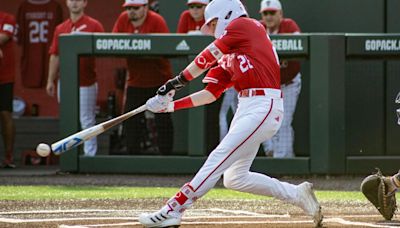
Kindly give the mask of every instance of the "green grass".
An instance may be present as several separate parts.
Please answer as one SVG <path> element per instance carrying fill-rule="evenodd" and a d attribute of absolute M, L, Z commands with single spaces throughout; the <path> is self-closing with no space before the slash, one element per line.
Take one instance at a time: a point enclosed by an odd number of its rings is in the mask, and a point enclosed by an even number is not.
<path fill-rule="evenodd" d="M 177 192 L 177 188 L 132 187 L 107 187 L 85 186 L 0 186 L 0 200 L 37 200 L 88 199 L 127 199 L 150 198 L 168 198 L 172 196 Z M 243 193 L 225 189 L 213 189 L 203 198 L 208 199 L 216 199 L 227 200 L 231 199 L 246 200 L 265 200 L 270 199 L 269 197 L 259 196 L 251 194 Z M 317 191 L 316 194 L 320 201 L 366 201 L 365 197 L 360 192 L 338 191 Z"/>

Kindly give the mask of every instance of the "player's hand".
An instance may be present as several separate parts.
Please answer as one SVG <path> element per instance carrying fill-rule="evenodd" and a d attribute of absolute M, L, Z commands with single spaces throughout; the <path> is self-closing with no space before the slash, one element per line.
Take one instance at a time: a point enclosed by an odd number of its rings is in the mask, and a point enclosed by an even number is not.
<path fill-rule="evenodd" d="M 157 94 L 163 96 L 169 93 L 170 91 L 175 90 L 175 91 L 179 90 L 185 86 L 189 82 L 184 76 L 182 72 L 180 74 L 172 79 L 168 80 L 165 84 L 158 89 Z"/>
<path fill-rule="evenodd" d="M 173 90 L 172 89 L 169 93 L 163 96 L 164 95 L 157 95 L 149 99 L 146 103 L 147 110 L 151 111 L 151 112 L 155 113 L 172 112 L 173 110 L 173 103 L 170 102 L 172 102 L 175 91 Z M 171 109 L 172 107 L 172 111 Z"/>
<path fill-rule="evenodd" d="M 46 86 L 46 91 L 49 96 L 54 97 L 55 95 L 55 86 L 53 82 L 48 82 Z"/>

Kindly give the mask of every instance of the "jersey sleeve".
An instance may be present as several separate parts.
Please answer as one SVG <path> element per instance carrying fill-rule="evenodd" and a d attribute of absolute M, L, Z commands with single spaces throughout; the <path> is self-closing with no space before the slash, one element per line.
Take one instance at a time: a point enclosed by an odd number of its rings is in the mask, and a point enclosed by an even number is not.
<path fill-rule="evenodd" d="M 301 31 L 299 27 L 295 21 L 291 19 L 288 19 L 288 31 L 291 33 L 300 33 Z"/>
<path fill-rule="evenodd" d="M 185 16 L 185 12 L 183 12 L 180 17 L 178 24 L 177 34 L 178 33 L 187 33 L 188 31 L 188 25 L 187 20 Z"/>
<path fill-rule="evenodd" d="M 216 98 L 219 98 L 224 91 L 232 86 L 233 84 L 230 79 L 230 74 L 226 71 L 220 66 L 216 66 L 216 67 L 210 69 L 210 70 L 207 74 L 203 79 L 202 81 L 203 83 L 207 83 L 207 85 L 205 89 L 212 93 Z"/>
<path fill-rule="evenodd" d="M 112 32 L 113 33 L 120 33 L 122 31 L 121 27 L 121 23 L 122 13 L 117 19 L 113 27 Z"/>
<path fill-rule="evenodd" d="M 60 35 L 60 28 L 58 25 L 57 28 L 55 30 L 53 37 L 52 43 L 49 50 L 49 54 L 52 55 L 58 55 L 58 39 Z"/>
<path fill-rule="evenodd" d="M 164 18 L 160 15 L 157 21 L 157 27 L 156 31 L 153 32 L 160 33 L 168 33 L 170 32 L 166 22 Z"/>
<path fill-rule="evenodd" d="M 93 32 L 97 32 L 102 33 L 105 31 L 103 25 L 98 21 L 96 21 L 95 31 Z"/>

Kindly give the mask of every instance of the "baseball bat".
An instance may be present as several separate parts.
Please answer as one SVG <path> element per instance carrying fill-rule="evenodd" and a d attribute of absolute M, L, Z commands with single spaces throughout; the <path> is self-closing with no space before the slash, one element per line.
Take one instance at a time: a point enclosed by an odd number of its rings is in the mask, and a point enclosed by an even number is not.
<path fill-rule="evenodd" d="M 59 155 L 65 152 L 82 144 L 86 141 L 100 134 L 117 125 L 131 117 L 140 113 L 147 109 L 146 105 L 143 105 L 131 111 L 126 113 L 107 121 L 98 124 L 94 126 L 76 133 L 56 142 L 51 145 L 51 150 L 54 154 Z"/>

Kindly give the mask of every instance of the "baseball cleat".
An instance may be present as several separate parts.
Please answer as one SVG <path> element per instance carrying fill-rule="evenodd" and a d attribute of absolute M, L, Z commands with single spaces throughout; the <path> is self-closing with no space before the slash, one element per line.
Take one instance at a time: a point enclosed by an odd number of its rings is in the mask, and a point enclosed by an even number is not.
<path fill-rule="evenodd" d="M 298 206 L 300 206 L 308 215 L 312 216 L 314 221 L 315 227 L 321 227 L 322 225 L 323 216 L 322 214 L 321 207 L 317 200 L 313 190 L 313 185 L 308 182 L 304 182 L 297 186 L 298 192 Z"/>
<path fill-rule="evenodd" d="M 145 227 L 172 227 L 176 228 L 180 226 L 181 222 L 181 217 L 175 217 L 169 214 L 161 212 L 162 211 L 156 211 L 158 212 L 150 213 L 144 213 L 140 215 L 138 219 L 141 224 Z"/>

